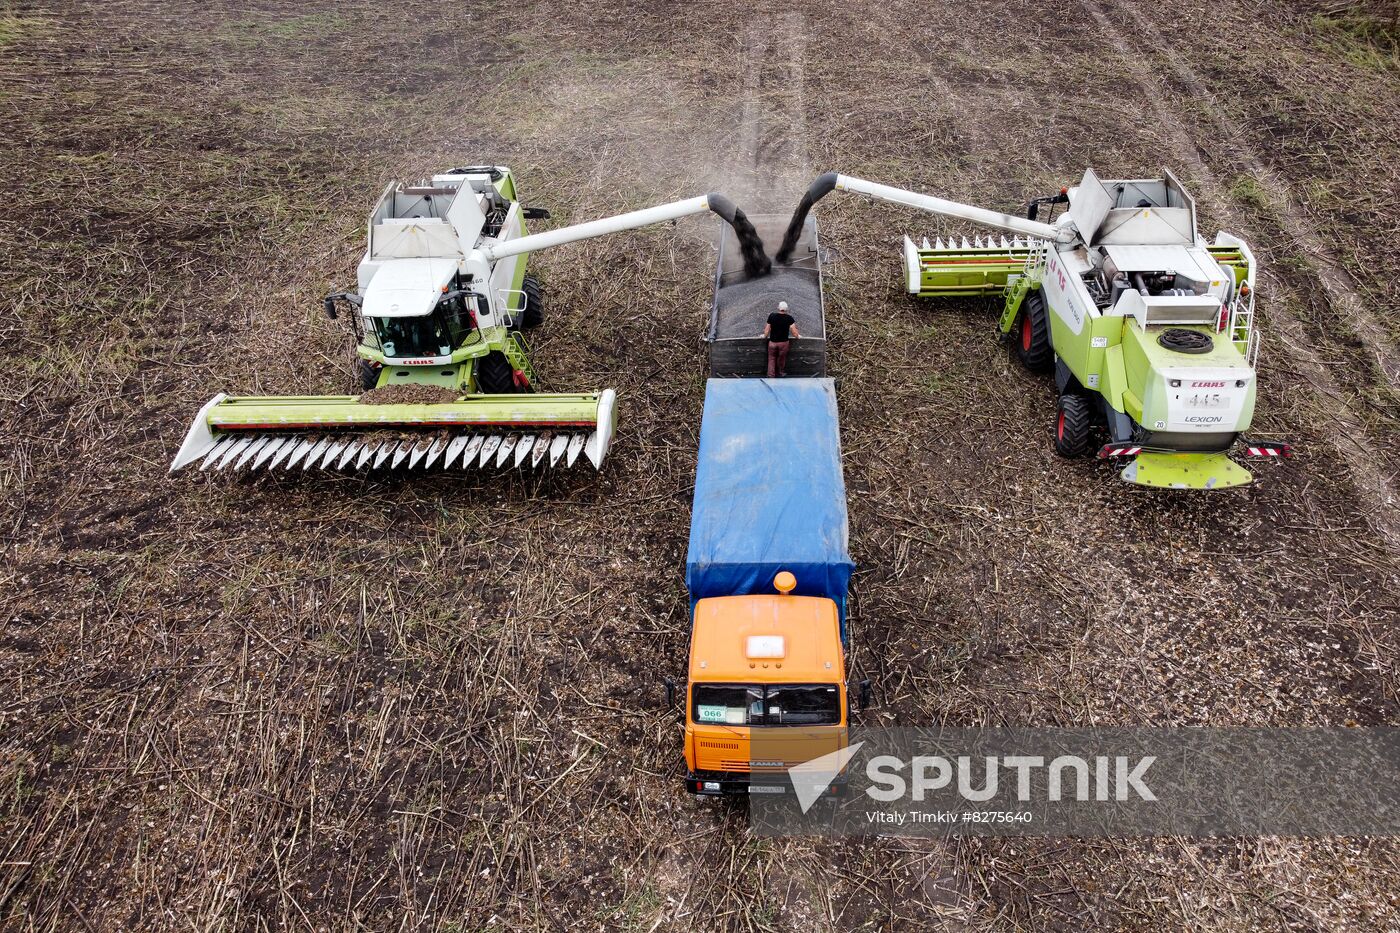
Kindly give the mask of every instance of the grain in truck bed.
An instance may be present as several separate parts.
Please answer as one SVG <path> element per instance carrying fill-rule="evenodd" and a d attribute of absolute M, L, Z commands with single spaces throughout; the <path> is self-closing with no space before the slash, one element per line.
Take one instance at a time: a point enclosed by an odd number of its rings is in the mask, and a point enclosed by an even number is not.
<path fill-rule="evenodd" d="M 729 227 L 725 225 L 720 247 L 713 308 L 706 337 L 712 377 L 765 376 L 767 363 L 766 342 L 762 335 L 768 315 L 776 309 L 779 301 L 787 301 L 801 337 L 793 342 L 788 359 L 787 376 L 821 376 L 825 374 L 825 329 L 817 235 L 815 219 L 808 218 L 790 264 L 774 266 L 769 275 L 751 279 L 745 275 L 736 238 Z M 750 218 L 767 248 L 772 248 L 781 242 L 789 217 L 759 214 Z"/>

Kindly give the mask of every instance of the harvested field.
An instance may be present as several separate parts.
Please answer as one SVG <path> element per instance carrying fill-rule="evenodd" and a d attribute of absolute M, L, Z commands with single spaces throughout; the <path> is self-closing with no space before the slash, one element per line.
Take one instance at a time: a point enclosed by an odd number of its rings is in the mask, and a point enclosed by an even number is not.
<path fill-rule="evenodd" d="M 1024 374 L 992 337 L 993 310 L 910 302 L 899 285 L 899 238 L 939 232 L 928 216 L 833 193 L 818 205 L 826 267 L 828 369 L 838 380 L 854 558 L 854 675 L 876 681 L 881 722 L 1013 725 L 1397 725 L 1396 658 L 1400 646 L 1400 244 L 1393 209 L 1400 200 L 1400 65 L 1391 21 L 1353 6 L 1192 0 L 1157 8 L 1113 0 L 627 4 L 467 4 L 23 0 L 0 10 L 0 176 L 10 194 L 0 227 L 0 342 L 10 375 L 0 393 L 4 621 L 0 621 L 0 928 L 71 929 L 1383 930 L 1400 928 L 1400 844 L 1371 839 L 1152 839 L 764 840 L 747 834 L 743 811 L 683 795 L 679 729 L 660 701 L 659 678 L 684 678 L 687 614 L 683 567 L 702 393 L 715 226 L 695 219 L 538 253 L 546 322 L 531 338 L 542 389 L 619 389 L 621 430 L 604 470 L 241 480 L 164 472 L 197 408 L 214 393 L 297 394 L 356 391 L 348 327 L 321 314 L 321 296 L 352 284 L 372 199 L 389 179 L 493 160 L 516 168 L 523 198 L 565 224 L 717 189 L 753 214 L 790 209 L 814 174 L 831 169 L 1009 211 L 1094 169 L 1115 178 L 1173 169 L 1197 198 L 1205 227 L 1244 235 L 1261 255 L 1260 432 L 1295 441 L 1301 454 L 1242 490 L 1209 496 L 1125 488 L 1106 465 L 1055 459 L 1051 447 L 1052 384 Z"/>

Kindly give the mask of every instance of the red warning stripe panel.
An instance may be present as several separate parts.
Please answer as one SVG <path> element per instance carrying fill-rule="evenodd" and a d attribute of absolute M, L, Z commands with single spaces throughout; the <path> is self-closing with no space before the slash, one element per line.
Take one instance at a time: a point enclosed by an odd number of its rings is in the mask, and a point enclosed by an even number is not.
<path fill-rule="evenodd" d="M 988 264 L 1011 265 L 1019 266 L 1024 264 L 1024 259 L 1001 257 L 980 258 L 962 257 L 921 257 L 922 266 L 951 265 L 965 265 Z"/>

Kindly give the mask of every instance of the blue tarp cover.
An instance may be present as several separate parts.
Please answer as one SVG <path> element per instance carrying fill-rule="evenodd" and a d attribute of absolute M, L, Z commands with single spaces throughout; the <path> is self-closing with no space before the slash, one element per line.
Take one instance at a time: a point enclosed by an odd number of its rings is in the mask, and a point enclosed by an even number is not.
<path fill-rule="evenodd" d="M 826 377 L 785 379 L 709 379 L 706 389 L 686 572 L 691 599 L 773 592 L 772 579 L 781 570 L 791 571 L 797 579 L 796 594 L 830 597 L 843 607 L 854 565 L 848 553 L 848 527 L 834 382 Z"/>

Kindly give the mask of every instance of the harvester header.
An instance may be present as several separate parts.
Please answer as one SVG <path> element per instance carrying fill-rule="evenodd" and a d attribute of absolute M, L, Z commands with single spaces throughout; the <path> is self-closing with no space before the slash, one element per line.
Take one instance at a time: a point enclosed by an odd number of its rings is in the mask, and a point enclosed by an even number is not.
<path fill-rule="evenodd" d="M 355 469 L 573 465 L 581 455 L 600 470 L 616 430 L 616 395 L 612 389 L 580 394 L 539 393 L 524 332 L 543 322 L 543 297 L 539 282 L 525 271 L 525 256 L 530 252 L 711 211 L 731 225 L 743 247 L 745 267 L 755 276 L 768 272 L 768 261 L 752 225 L 727 197 L 713 193 L 530 235 L 524 220 L 549 217 L 548 211 L 520 205 L 511 171 L 500 165 L 453 169 L 417 183 L 390 183 L 371 212 L 356 290 L 327 296 L 324 307 L 331 318 L 348 306 L 355 335 L 362 395 L 263 397 L 217 395 L 200 410 L 172 464 L 171 472 L 198 462 L 201 469 Z"/>

